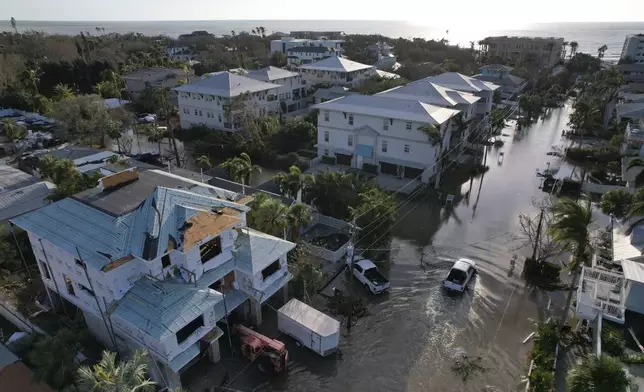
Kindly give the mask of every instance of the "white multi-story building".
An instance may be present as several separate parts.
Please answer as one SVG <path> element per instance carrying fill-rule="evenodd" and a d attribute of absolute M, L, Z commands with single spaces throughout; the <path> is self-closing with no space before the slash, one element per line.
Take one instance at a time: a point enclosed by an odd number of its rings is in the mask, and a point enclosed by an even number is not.
<path fill-rule="evenodd" d="M 526 83 L 525 79 L 509 74 L 514 69 L 511 67 L 499 64 L 494 64 L 481 67 L 481 73 L 473 76 L 473 78 L 492 83 L 500 86 L 501 98 L 504 100 L 517 101 L 520 94 Z"/>
<path fill-rule="evenodd" d="M 283 288 L 292 277 L 287 268 L 287 254 L 296 244 L 246 228 L 247 206 L 234 202 L 240 195 L 157 170 L 138 173 L 133 169 L 101 178 L 99 186 L 11 220 L 12 224 L 27 232 L 43 280 L 50 296 L 58 295 L 82 310 L 88 327 L 100 341 L 124 354 L 138 348 L 146 349 L 151 354 L 149 370 L 154 381 L 172 388 L 181 385 L 180 374 L 202 354 L 206 353 L 215 364 L 220 359 L 218 339 L 224 334 L 216 323 L 226 320 L 230 312 L 242 313 L 242 317 L 250 315 L 255 323 L 260 324 L 262 304 Z"/>
<path fill-rule="evenodd" d="M 349 86 L 360 84 L 363 80 L 376 75 L 376 67 L 360 63 L 341 57 L 331 57 L 310 64 L 300 65 L 299 70 L 303 77 L 309 85 L 322 84 L 327 84 Z"/>
<path fill-rule="evenodd" d="M 308 64 L 317 61 L 330 57 L 336 56 L 337 57 L 341 55 L 341 53 L 332 48 L 312 46 L 299 46 L 288 49 L 286 57 L 288 65 L 296 66 L 304 64 Z"/>
<path fill-rule="evenodd" d="M 278 112 L 279 108 L 279 90 L 282 86 L 227 72 L 217 72 L 176 88 L 178 95 L 178 102 L 181 127 L 185 129 L 195 125 L 203 125 L 215 129 L 230 131 L 235 131 L 239 129 L 241 112 L 247 112 L 259 117 Z"/>
<path fill-rule="evenodd" d="M 297 47 L 322 47 L 330 49 L 341 54 L 343 52 L 345 40 L 339 39 L 323 39 L 325 38 L 315 39 L 298 38 L 288 37 L 283 37 L 278 40 L 271 40 L 270 47 L 271 52 L 280 52 L 287 55 L 289 49 Z"/>
<path fill-rule="evenodd" d="M 493 105 L 494 90 L 500 89 L 498 85 L 480 80 L 455 72 L 449 72 L 434 76 L 423 79 L 443 87 L 463 92 L 470 93 L 480 98 L 477 103 L 477 115 L 481 117 L 488 116 L 491 112 Z"/>
<path fill-rule="evenodd" d="M 422 102 L 433 105 L 456 110 L 460 112 L 457 118 L 460 121 L 452 121 L 452 135 L 460 134 L 460 138 L 454 138 L 450 141 L 450 145 L 455 144 L 464 139 L 477 124 L 473 121 L 476 116 L 478 102 L 481 98 L 470 93 L 467 93 L 444 87 L 431 82 L 431 80 L 423 79 L 406 85 L 393 88 L 375 95 L 399 99 L 403 99 Z"/>
<path fill-rule="evenodd" d="M 633 34 L 626 36 L 622 51 L 620 57 L 622 59 L 629 57 L 632 59 L 634 64 L 644 64 L 644 34 Z"/>
<path fill-rule="evenodd" d="M 280 103 L 280 110 L 284 113 L 292 112 L 305 107 L 306 89 L 306 83 L 299 73 L 293 72 L 280 68 L 270 66 L 262 69 L 248 71 L 245 76 L 257 80 L 278 85 L 278 99 Z"/>
<path fill-rule="evenodd" d="M 154 67 L 152 68 L 144 68 L 123 76 L 126 91 L 129 96 L 134 99 L 138 98 L 143 90 L 149 87 L 166 88 L 174 88 L 183 82 L 188 81 L 193 77 L 194 73 L 191 71 L 186 71 L 176 68 L 164 68 Z"/>
<path fill-rule="evenodd" d="M 522 60 L 532 57 L 534 61 L 544 64 L 553 65 L 557 63 L 562 59 L 564 52 L 563 48 L 564 38 L 554 37 L 532 37 L 510 36 L 497 36 L 493 37 L 488 37 L 481 41 L 481 49 L 489 57 L 499 57 L 505 59 L 510 59 L 515 61 Z"/>
<path fill-rule="evenodd" d="M 393 98 L 381 96 L 350 95 L 313 106 L 319 110 L 318 123 L 318 157 L 334 157 L 337 164 L 344 165 L 369 171 L 364 165 L 373 165 L 378 173 L 398 176 L 402 178 L 418 178 L 427 183 L 436 170 L 435 164 L 441 145 L 445 150 L 448 146 L 451 135 L 451 119 L 460 111 L 428 104 L 417 100 Z M 432 143 L 427 135 L 421 129 L 427 126 L 437 127 L 443 136 L 442 143 Z"/>

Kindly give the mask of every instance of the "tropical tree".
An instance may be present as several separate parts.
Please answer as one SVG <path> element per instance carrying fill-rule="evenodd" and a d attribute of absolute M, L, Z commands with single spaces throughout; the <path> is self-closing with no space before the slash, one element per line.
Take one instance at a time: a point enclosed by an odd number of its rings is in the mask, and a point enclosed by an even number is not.
<path fill-rule="evenodd" d="M 56 101 L 60 101 L 68 98 L 72 98 L 74 95 L 73 91 L 69 86 L 65 84 L 59 83 L 54 88 L 54 94 L 53 99 Z"/>
<path fill-rule="evenodd" d="M 579 44 L 575 41 L 571 41 L 569 45 L 570 45 L 571 50 L 570 55 L 571 59 L 577 52 L 577 51 Z"/>
<path fill-rule="evenodd" d="M 572 251 L 573 255 L 568 268 L 573 274 L 572 289 L 577 286 L 582 266 L 588 262 L 588 255 L 590 247 L 590 237 L 591 227 L 593 223 L 592 210 L 590 200 L 583 205 L 569 198 L 562 198 L 550 208 L 553 215 L 552 221 L 548 229 L 554 240 L 559 242 Z M 571 289 L 568 294 L 562 320 L 566 320 L 569 312 L 575 290 Z"/>
<path fill-rule="evenodd" d="M 625 392 L 630 391 L 631 381 L 625 371 L 622 364 L 619 359 L 604 354 L 598 358 L 593 355 L 587 357 L 569 371 L 566 381 L 566 391 L 571 392 Z"/>
<path fill-rule="evenodd" d="M 312 221 L 311 211 L 310 207 L 303 203 L 296 203 L 289 207 L 287 216 L 287 220 L 291 228 L 292 237 L 292 241 L 296 243 L 300 240 L 300 232 L 301 228 L 310 225 Z"/>
<path fill-rule="evenodd" d="M 168 135 L 172 147 L 176 165 L 179 167 L 181 166 L 181 157 L 177 145 L 176 139 L 174 135 L 174 131 L 170 122 L 170 117 L 176 113 L 176 109 L 171 102 L 171 92 L 169 88 L 153 87 L 147 87 L 141 92 L 138 103 L 146 111 L 157 114 L 158 118 L 165 118 Z"/>
<path fill-rule="evenodd" d="M 208 156 L 206 155 L 201 155 L 196 158 L 195 161 L 196 164 L 203 169 L 208 169 L 212 167 L 212 165 Z"/>
<path fill-rule="evenodd" d="M 23 139 L 27 135 L 27 130 L 26 126 L 22 124 L 18 124 L 10 119 L 3 119 L 2 122 L 3 127 L 2 128 L 6 138 L 13 142 Z"/>
<path fill-rule="evenodd" d="M 631 224 L 631 228 L 640 223 L 643 220 L 641 219 L 644 215 L 644 190 L 638 190 L 633 197 L 633 201 L 630 208 L 627 212 L 626 217 L 629 219 L 640 218 Z"/>
<path fill-rule="evenodd" d="M 103 99 L 95 95 L 82 95 L 66 98 L 54 103 L 50 115 L 60 122 L 57 131 L 62 139 L 72 140 L 87 145 L 97 144 L 102 146 L 104 143 L 104 138 L 106 134 L 107 125 L 112 118 L 107 108 L 105 107 Z"/>
<path fill-rule="evenodd" d="M 392 227 L 395 223 L 396 217 L 396 210 L 397 204 L 394 196 L 383 191 L 378 188 L 371 188 L 360 194 L 360 204 L 355 208 L 351 208 L 351 214 L 357 226 L 361 228 L 357 242 L 369 248 L 386 243 L 389 239 Z"/>
<path fill-rule="evenodd" d="M 149 124 L 143 124 L 139 127 L 139 131 L 145 132 L 147 134 L 147 138 L 148 142 L 152 143 L 156 143 L 157 145 L 159 156 L 160 158 L 164 157 L 161 149 L 161 145 L 166 135 L 165 129 L 159 127 L 155 125 Z"/>
<path fill-rule="evenodd" d="M 599 48 L 598 49 L 598 58 L 603 60 L 604 56 L 605 51 L 609 48 L 605 45 L 603 45 Z"/>
<path fill-rule="evenodd" d="M 274 180 L 276 184 L 282 193 L 286 196 L 292 198 L 296 198 L 300 190 L 303 186 L 303 178 L 301 170 L 296 166 L 291 166 L 288 173 L 280 173 L 275 176 Z"/>
<path fill-rule="evenodd" d="M 121 121 L 110 119 L 106 124 L 105 131 L 106 135 L 112 140 L 116 141 L 118 153 L 121 154 L 121 144 L 120 142 L 123 135 L 124 129 L 124 125 Z"/>
<path fill-rule="evenodd" d="M 148 355 L 142 350 L 136 350 L 129 360 L 117 362 L 115 352 L 103 351 L 101 361 L 97 364 L 91 367 L 83 366 L 78 371 L 78 377 L 77 384 L 80 392 L 124 392 L 128 391 L 135 392 L 151 392 L 156 390 L 155 383 L 148 378 L 147 371 Z"/>
<path fill-rule="evenodd" d="M 577 99 L 573 105 L 574 112 L 570 115 L 568 124 L 576 131 L 580 132 L 580 143 L 584 136 L 584 131 L 593 131 L 601 127 L 602 122 L 603 106 L 599 98 L 592 96 L 594 97 L 584 97 Z"/>
<path fill-rule="evenodd" d="M 242 183 L 243 185 L 250 184 L 251 177 L 253 173 L 261 173 L 261 167 L 252 164 L 252 161 L 249 155 L 245 153 L 241 153 L 238 157 L 231 158 L 225 161 L 221 164 L 219 166 L 227 171 L 228 177 L 233 181 Z"/>
<path fill-rule="evenodd" d="M 634 200 L 634 195 L 626 189 L 615 189 L 609 191 L 602 195 L 600 204 L 600 208 L 603 213 L 612 215 L 617 218 L 621 218 L 625 216 L 631 208 Z"/>
<path fill-rule="evenodd" d="M 25 353 L 23 357 L 25 362 L 34 373 L 34 380 L 45 382 L 57 390 L 74 383 L 78 366 L 77 365 L 76 358 L 79 352 L 82 348 L 82 341 L 85 335 L 76 330 L 66 329 L 59 329 L 57 333 L 52 336 L 41 334 L 34 335 L 26 343 Z"/>
<path fill-rule="evenodd" d="M 304 245 L 297 245 L 292 251 L 288 253 L 288 260 L 289 270 L 293 275 L 293 279 L 289 287 L 294 291 L 294 295 L 303 299 L 307 303 L 311 304 L 311 297 L 324 282 L 324 276 L 322 267 L 318 260 L 312 256 L 309 250 Z"/>
<path fill-rule="evenodd" d="M 55 201 L 60 200 L 87 189 L 95 186 L 100 177 L 100 173 L 88 174 L 78 172 L 75 165 L 72 160 L 55 157 L 48 155 L 40 160 L 39 165 L 39 170 L 42 177 L 51 180 L 56 186 L 53 192 L 48 197 L 49 200 Z"/>
<path fill-rule="evenodd" d="M 441 129 L 431 124 L 429 124 L 418 128 L 418 130 L 425 134 L 428 138 L 429 142 L 434 146 L 438 146 L 435 153 L 437 170 L 436 172 L 435 187 L 437 190 L 440 186 L 440 179 L 443 162 L 446 158 L 446 154 L 443 154 L 443 135 Z"/>
<path fill-rule="evenodd" d="M 272 197 L 265 193 L 258 192 L 253 195 L 253 200 L 251 204 L 251 211 L 247 215 L 249 227 L 268 234 L 281 237 L 285 236 L 285 231 L 289 223 L 288 218 L 289 208 L 278 199 Z"/>
<path fill-rule="evenodd" d="M 16 19 L 13 17 L 12 16 L 10 20 L 11 26 L 14 30 L 15 34 L 18 34 L 17 25 Z"/>
<path fill-rule="evenodd" d="M 490 124 L 493 131 L 497 131 L 502 130 L 506 125 L 506 121 L 507 115 L 504 110 L 493 108 L 490 117 Z"/>
<path fill-rule="evenodd" d="M 321 214 L 344 220 L 351 219 L 351 209 L 356 207 L 361 203 L 360 194 L 366 191 L 372 187 L 360 173 L 343 173 L 332 171 L 326 171 L 316 175 L 314 180 L 305 178 L 305 201 L 315 206 Z"/>

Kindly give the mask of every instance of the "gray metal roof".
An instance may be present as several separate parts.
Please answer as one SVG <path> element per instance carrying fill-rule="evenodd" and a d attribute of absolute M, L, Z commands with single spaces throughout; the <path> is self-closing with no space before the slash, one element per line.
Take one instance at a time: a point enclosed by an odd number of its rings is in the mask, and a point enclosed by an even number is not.
<path fill-rule="evenodd" d="M 245 76 L 251 78 L 262 81 L 269 82 L 276 80 L 299 76 L 299 73 L 293 72 L 277 67 L 270 66 L 262 69 L 248 71 Z"/>
<path fill-rule="evenodd" d="M 19 357 L 9 350 L 5 345 L 0 342 L 0 369 L 8 365 L 10 365 L 16 363 L 20 361 Z"/>
<path fill-rule="evenodd" d="M 47 197 L 55 187 L 52 183 L 44 181 L 14 190 L 0 193 L 0 223 L 12 218 L 37 209 L 48 204 Z"/>
<path fill-rule="evenodd" d="M 7 165 L 0 165 L 0 193 L 21 188 L 34 183 L 38 181 L 38 179 L 31 175 L 20 170 Z"/>
<path fill-rule="evenodd" d="M 626 260 L 621 260 L 621 264 L 624 272 L 624 277 L 628 280 L 640 283 L 644 283 L 644 266 L 641 262 L 625 259 Z"/>
<path fill-rule="evenodd" d="M 298 68 L 309 70 L 329 71 L 342 72 L 350 72 L 362 70 L 371 68 L 375 68 L 371 65 L 368 65 L 353 61 L 342 57 L 332 56 L 332 57 L 308 64 L 302 65 Z"/>
<path fill-rule="evenodd" d="M 251 229 L 243 229 L 238 236 L 234 253 L 236 269 L 251 276 L 259 272 L 275 261 L 281 256 L 294 248 L 297 244 Z"/>
<path fill-rule="evenodd" d="M 148 277 L 141 277 L 118 303 L 111 316 L 117 316 L 156 339 L 161 341 L 177 332 L 186 325 L 207 311 L 215 307 L 222 299 L 222 294 L 209 288 L 195 287 L 194 284 L 157 281 Z"/>
<path fill-rule="evenodd" d="M 268 83 L 251 78 L 224 71 L 225 72 L 217 72 L 201 79 L 197 79 L 174 89 L 175 90 L 181 92 L 199 93 L 210 94 L 223 97 L 234 97 L 247 92 L 251 93 L 261 91 L 279 88 L 277 84 Z"/>
<path fill-rule="evenodd" d="M 425 78 L 420 80 L 427 80 L 445 87 L 460 91 L 472 92 L 473 93 L 483 91 L 493 91 L 499 88 L 497 85 L 479 80 L 456 72 L 447 72 L 442 74 Z"/>
<path fill-rule="evenodd" d="M 48 155 L 60 158 L 74 160 L 97 154 L 103 151 L 101 150 L 87 147 L 69 146 L 68 147 L 60 148 L 39 152 L 31 155 L 38 157 L 42 157 Z"/>

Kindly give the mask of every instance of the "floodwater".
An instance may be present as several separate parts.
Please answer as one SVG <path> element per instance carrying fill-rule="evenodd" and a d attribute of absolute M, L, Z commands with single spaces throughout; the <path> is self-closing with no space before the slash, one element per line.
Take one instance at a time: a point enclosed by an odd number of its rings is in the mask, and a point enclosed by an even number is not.
<path fill-rule="evenodd" d="M 362 288 L 351 284 L 343 288 L 365 298 L 369 304 L 369 315 L 358 320 L 348 334 L 343 326 L 340 347 L 343 354 L 340 358 L 322 358 L 307 350 L 295 348 L 290 337 L 280 336 L 288 345 L 291 360 L 287 374 L 272 378 L 261 374 L 255 366 L 248 366 L 240 373 L 230 374 L 232 381 L 227 387 L 244 391 L 438 391 L 518 391 L 523 385 L 520 378 L 527 373 L 529 344 L 521 343 L 532 332 L 534 321 L 543 320 L 562 307 L 565 299 L 563 293 L 545 293 L 526 289 L 520 276 L 524 256 L 531 252 L 527 249 L 517 250 L 518 213 L 533 211 L 533 201 L 544 199 L 536 172 L 545 168 L 547 162 L 559 165 L 558 158 L 546 155 L 554 145 L 566 143 L 559 138 L 568 121 L 569 107 L 552 110 L 544 119 L 519 132 L 510 126 L 506 129 L 505 146 L 498 148 L 490 147 L 487 159 L 490 170 L 484 175 L 462 185 L 461 196 L 456 195 L 454 208 L 443 209 L 445 195 L 440 202 L 433 196 L 403 204 L 399 211 L 399 220 L 393 228 L 394 236 L 390 260 L 379 267 L 391 280 L 391 293 L 379 297 L 367 296 Z M 475 260 L 479 273 L 463 295 L 450 295 L 441 288 L 442 282 L 453 262 L 461 256 Z M 465 381 L 451 367 L 463 356 L 482 357 L 478 363 L 485 370 L 473 374 Z M 515 269 L 511 268 L 510 261 L 514 252 L 520 255 Z M 498 164 L 499 151 L 504 151 L 504 162 Z M 266 321 L 274 310 L 269 308 L 264 311 Z"/>

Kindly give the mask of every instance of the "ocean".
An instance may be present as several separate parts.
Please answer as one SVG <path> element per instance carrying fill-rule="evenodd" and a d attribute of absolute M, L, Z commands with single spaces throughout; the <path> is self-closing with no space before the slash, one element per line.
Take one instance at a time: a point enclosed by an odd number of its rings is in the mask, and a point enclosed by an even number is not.
<path fill-rule="evenodd" d="M 552 23 L 530 24 L 520 29 L 505 30 L 491 27 L 467 26 L 455 26 L 447 30 L 417 23 L 401 21 L 327 20 L 213 20 L 211 21 L 167 21 L 87 22 L 75 21 L 71 22 L 57 21 L 18 21 L 19 31 L 31 30 L 42 31 L 46 33 L 74 35 L 84 30 L 96 35 L 96 27 L 105 28 L 104 33 L 118 33 L 137 32 L 147 35 L 157 35 L 161 34 L 173 37 L 198 30 L 205 30 L 216 35 L 228 34 L 233 30 L 237 32 L 249 31 L 258 26 L 263 26 L 268 33 L 295 31 L 299 30 L 342 31 L 346 33 L 367 34 L 380 34 L 394 38 L 403 37 L 407 38 L 418 37 L 433 39 L 447 38 L 453 44 L 469 47 L 469 41 L 478 41 L 488 36 L 501 35 L 509 35 L 549 37 L 553 36 L 562 37 L 569 41 L 577 41 L 579 45 L 578 51 L 596 55 L 598 48 L 605 44 L 608 48 L 605 54 L 605 60 L 618 60 L 626 34 L 644 33 L 644 22 L 604 23 Z M 9 21 L 0 21 L 0 31 L 12 31 Z"/>

